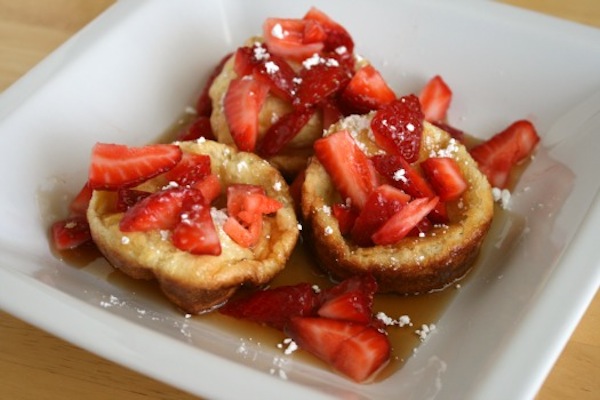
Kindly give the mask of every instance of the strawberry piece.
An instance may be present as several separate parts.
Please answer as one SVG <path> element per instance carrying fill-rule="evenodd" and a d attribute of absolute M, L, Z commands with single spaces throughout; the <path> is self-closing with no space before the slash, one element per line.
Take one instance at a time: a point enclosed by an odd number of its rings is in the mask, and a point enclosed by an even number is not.
<path fill-rule="evenodd" d="M 350 54 L 353 52 L 354 46 L 353 39 L 346 29 L 323 12 L 315 7 L 311 7 L 302 19 L 309 21 L 314 21 L 319 23 L 325 31 L 326 36 L 324 40 L 324 51 L 339 51 L 339 49 L 345 48 L 346 52 Z"/>
<path fill-rule="evenodd" d="M 203 117 L 210 117 L 212 110 L 212 102 L 209 96 L 209 90 L 217 76 L 222 72 L 224 65 L 228 60 L 231 56 L 231 53 L 224 56 L 214 68 L 207 79 L 205 84 L 197 100 L 196 105 L 196 109 L 198 116 Z"/>
<path fill-rule="evenodd" d="M 51 227 L 51 233 L 53 242 L 56 249 L 60 251 L 73 249 L 91 241 L 92 239 L 88 222 L 84 215 L 75 215 L 53 223 Z"/>
<path fill-rule="evenodd" d="M 152 193 L 140 190 L 125 188 L 117 190 L 117 199 L 116 210 L 123 213 L 143 199 L 147 197 Z"/>
<path fill-rule="evenodd" d="M 176 140 L 181 141 L 187 141 L 196 140 L 200 138 L 204 138 L 208 140 L 215 140 L 215 138 L 210 121 L 210 117 L 204 116 L 197 116 L 191 123 L 187 124 L 178 132 L 176 136 Z"/>
<path fill-rule="evenodd" d="M 421 163 L 421 167 L 425 173 L 434 189 L 441 201 L 449 201 L 456 200 L 466 190 L 468 186 L 457 163 L 453 158 L 445 157 L 432 157 L 425 160 Z"/>
<path fill-rule="evenodd" d="M 420 102 L 422 111 L 426 120 L 432 122 L 437 122 L 445 120 L 447 112 L 451 102 L 452 92 L 449 87 L 439 75 L 436 75 L 425 85 L 419 95 Z"/>
<path fill-rule="evenodd" d="M 305 31 L 306 21 L 298 19 L 268 18 L 263 25 L 263 35 L 266 46 L 270 53 L 284 58 L 297 61 L 301 61 L 310 56 L 321 51 L 324 47 L 324 42 L 314 42 L 312 36 L 305 40 Z"/>
<path fill-rule="evenodd" d="M 221 193 L 221 189 L 222 189 L 220 180 L 216 174 L 210 173 L 204 177 L 193 184 L 192 187 L 193 188 L 200 191 L 205 200 L 208 204 L 212 203 Z"/>
<path fill-rule="evenodd" d="M 179 163 L 165 174 L 165 178 L 170 182 L 174 182 L 181 186 L 192 185 L 206 177 L 211 171 L 211 161 L 210 156 L 204 154 L 188 153 L 183 153 L 182 157 Z"/>
<path fill-rule="evenodd" d="M 237 217 L 228 217 L 223 225 L 223 230 L 234 242 L 243 247 L 250 248 L 257 244 L 260 239 L 260 237 L 262 230 L 262 220 L 254 218 L 246 217 L 248 220 L 252 219 L 251 223 L 247 224 L 243 224 Z"/>
<path fill-rule="evenodd" d="M 344 374 L 357 382 L 363 382 L 367 380 L 382 368 L 389 361 L 391 350 L 390 343 L 386 335 L 374 328 L 367 325 L 333 319 L 317 317 L 293 317 L 285 330 L 299 347 L 309 352 L 330 365 L 336 370 Z"/>
<path fill-rule="evenodd" d="M 374 296 L 377 290 L 377 283 L 372 275 L 356 275 L 343 281 L 337 285 L 322 292 L 320 296 L 321 304 L 316 313 L 322 317 L 337 319 L 368 324 L 372 321 L 372 312 Z"/>
<path fill-rule="evenodd" d="M 303 43 L 315 43 L 324 42 L 327 38 L 327 33 L 325 29 L 321 23 L 315 20 L 309 19 L 304 19 L 305 22 L 303 36 Z"/>
<path fill-rule="evenodd" d="M 239 78 L 231 81 L 225 95 L 223 104 L 225 117 L 232 137 L 239 150 L 252 152 L 256 144 L 258 133 L 258 116 L 269 90 L 269 86 L 262 83 L 254 79 L 244 78 Z"/>
<path fill-rule="evenodd" d="M 526 120 L 520 120 L 515 122 L 502 131 L 494 135 L 493 137 L 471 149 L 470 153 L 473 158 L 478 164 L 480 169 L 486 176 L 493 187 L 504 188 L 507 186 L 510 172 L 513 166 L 531 155 L 540 139 L 533 124 Z"/>
<path fill-rule="evenodd" d="M 138 202 L 127 210 L 124 214 L 119 226 L 122 232 L 147 231 L 158 229 L 173 229 L 180 221 L 180 215 L 182 211 L 184 200 L 190 198 L 196 203 L 203 204 L 205 201 L 200 192 L 196 190 L 182 187 L 175 187 L 153 193 Z"/>
<path fill-rule="evenodd" d="M 415 199 L 408 203 L 401 209 L 384 223 L 372 236 L 373 242 L 377 245 L 391 245 L 396 243 L 402 239 L 424 219 L 435 207 L 439 201 L 438 196 L 430 199 L 426 198 L 421 198 Z"/>
<path fill-rule="evenodd" d="M 413 95 L 408 95 L 394 101 L 379 109 L 373 118 L 371 124 L 376 143 L 389 153 L 400 155 L 409 162 L 414 162 L 418 159 L 423 128 L 422 124 L 423 118 L 418 98 Z"/>
<path fill-rule="evenodd" d="M 349 81 L 351 77 L 350 71 L 335 58 L 325 58 L 315 54 L 311 58 L 304 61 L 303 66 L 299 73 L 300 82 L 297 89 L 296 96 L 293 101 L 294 107 L 309 107 L 314 106 L 345 87 Z"/>
<path fill-rule="evenodd" d="M 314 146 L 316 157 L 323 166 L 331 178 L 335 187 L 340 194 L 343 200 L 350 199 L 352 206 L 362 210 L 371 191 L 377 186 L 377 179 L 376 172 L 369 159 L 358 146 L 356 142 L 346 130 L 342 130 L 315 141 Z"/>
<path fill-rule="evenodd" d="M 308 122 L 315 112 L 315 108 L 302 108 L 292 111 L 278 119 L 267 131 L 261 141 L 256 152 L 264 158 L 273 156 L 281 151 L 300 131 Z"/>
<path fill-rule="evenodd" d="M 219 309 L 220 313 L 236 318 L 249 320 L 254 322 L 272 327 L 276 329 L 283 330 L 292 317 L 305 316 L 312 316 L 317 305 L 318 296 L 314 291 L 311 284 L 305 283 L 301 283 L 296 285 L 284 286 L 255 292 L 246 297 L 230 301 Z"/>
<path fill-rule="evenodd" d="M 335 218 L 337 219 L 340 231 L 343 236 L 351 232 L 352 228 L 353 227 L 358 216 L 357 210 L 345 204 L 335 203 L 332 207 L 332 212 Z"/>
<path fill-rule="evenodd" d="M 265 215 L 272 214 L 276 212 L 283 207 L 282 203 L 277 200 L 270 197 L 262 193 L 251 193 L 243 197 L 242 202 L 242 210 L 238 214 L 238 215 L 243 211 L 247 211 L 254 214 Z"/>
<path fill-rule="evenodd" d="M 200 201 L 189 197 L 184 200 L 181 215 L 181 221 L 174 227 L 171 237 L 174 246 L 181 250 L 189 252 L 196 255 L 220 255 L 222 250 L 219 237 L 214 225 L 210 212 L 210 206 Z"/>
<path fill-rule="evenodd" d="M 350 110 L 350 113 L 364 114 L 372 110 L 378 109 L 385 105 L 390 103 L 396 99 L 396 95 L 387 84 L 381 74 L 371 65 L 366 65 L 358 70 L 351 79 L 341 94 L 341 98 L 346 107 Z"/>
<path fill-rule="evenodd" d="M 244 198 L 252 194 L 258 194 L 265 195 L 265 192 L 263 188 L 259 186 L 250 184 L 233 184 L 227 187 L 227 202 L 226 206 L 228 215 L 233 216 L 237 216 L 240 211 L 244 210 Z"/>
<path fill-rule="evenodd" d="M 465 143 L 465 133 L 461 130 L 454 127 L 453 126 L 446 123 L 441 122 L 437 121 L 439 122 L 432 122 L 434 125 L 450 134 L 451 136 L 452 137 L 462 143 Z"/>
<path fill-rule="evenodd" d="M 322 100 L 319 106 L 322 112 L 323 124 L 323 129 L 326 130 L 333 124 L 339 121 L 339 120 L 345 116 L 340 107 L 334 99 L 330 98 Z"/>
<path fill-rule="evenodd" d="M 88 183 L 91 189 L 98 190 L 114 190 L 125 187 L 131 187 L 171 169 L 179 162 L 182 156 L 182 151 L 178 146 L 167 144 L 157 144 L 140 147 L 130 147 L 125 145 L 97 143 L 92 149 L 91 164 L 89 170 Z"/>
<path fill-rule="evenodd" d="M 93 191 L 87 182 L 86 182 L 75 197 L 73 199 L 69 205 L 69 209 L 72 215 L 81 215 L 85 216 L 93 193 Z"/>
<path fill-rule="evenodd" d="M 372 234 L 388 220 L 393 215 L 397 212 L 410 200 L 410 196 L 404 192 L 389 185 L 385 184 L 376 188 L 369 196 L 364 207 L 359 214 L 351 231 L 351 237 L 358 245 L 364 247 L 373 245 L 371 238 Z"/>
<path fill-rule="evenodd" d="M 333 287 L 323 290 L 320 294 L 320 302 L 323 304 L 328 301 L 346 293 L 359 292 L 372 296 L 377 292 L 378 284 L 374 277 L 370 274 L 365 274 L 361 275 L 354 275 L 342 281 Z"/>

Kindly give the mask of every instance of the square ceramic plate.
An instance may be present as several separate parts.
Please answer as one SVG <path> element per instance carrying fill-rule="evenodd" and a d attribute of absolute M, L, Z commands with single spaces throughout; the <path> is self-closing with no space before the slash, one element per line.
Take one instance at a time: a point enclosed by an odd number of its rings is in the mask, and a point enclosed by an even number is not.
<path fill-rule="evenodd" d="M 325 1 L 315 4 L 346 27 L 356 40 L 357 50 L 376 65 L 399 94 L 417 90 L 434 74 L 441 74 L 455 91 L 449 122 L 484 139 L 516 119 L 529 118 L 537 125 L 543 142 L 538 154 L 512 194 L 510 215 L 474 273 L 437 322 L 436 331 L 402 369 L 383 382 L 362 386 L 254 343 L 240 344 L 239 337 L 193 318 L 186 318 L 152 296 L 137 295 L 107 279 L 110 268 L 102 262 L 93 269 L 73 267 L 51 255 L 46 232 L 59 204 L 75 193 L 85 178 L 89 151 L 95 141 L 143 144 L 159 136 L 194 99 L 214 62 L 259 30 L 266 16 L 301 17 L 313 2 L 217 0 L 167 2 L 122 0 L 74 37 L 0 97 L 0 162 L 5 190 L 0 197 L 0 306 L 9 312 L 93 352 L 198 395 L 213 398 L 269 398 L 275 393 L 292 398 L 532 398 L 598 287 L 600 280 L 600 249 L 594 236 L 600 221 L 597 174 L 600 139 L 600 31 L 489 2 L 377 1 Z"/>

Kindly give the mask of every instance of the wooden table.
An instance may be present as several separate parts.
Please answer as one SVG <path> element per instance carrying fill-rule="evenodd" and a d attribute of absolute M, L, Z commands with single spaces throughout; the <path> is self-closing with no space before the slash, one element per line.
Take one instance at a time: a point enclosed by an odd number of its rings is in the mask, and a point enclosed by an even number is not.
<path fill-rule="evenodd" d="M 154 398 L 167 399 L 193 399 L 194 397 L 87 352 L 0 311 L 0 399 L 119 399 L 128 400 Z M 7 87 L 87 23 L 112 4 L 115 0 L 0 0 L 0 91 Z M 596 296 L 538 395 L 538 399 L 600 399 L 600 296 Z M 509 3 L 595 26 L 600 28 L 600 0 L 508 0 Z"/>

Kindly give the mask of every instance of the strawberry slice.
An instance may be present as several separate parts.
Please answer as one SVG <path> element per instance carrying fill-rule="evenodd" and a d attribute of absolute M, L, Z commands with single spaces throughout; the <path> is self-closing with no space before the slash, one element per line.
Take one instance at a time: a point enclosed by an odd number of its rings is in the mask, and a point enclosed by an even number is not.
<path fill-rule="evenodd" d="M 206 177 L 211 171 L 211 161 L 210 156 L 204 154 L 188 153 L 183 153 L 182 157 L 179 163 L 165 174 L 165 178 L 170 182 L 174 182 L 181 186 L 192 185 Z"/>
<path fill-rule="evenodd" d="M 251 248 L 259 242 L 262 231 L 262 219 L 247 217 L 246 219 L 252 219 L 251 223 L 244 223 L 237 217 L 229 216 L 223 225 L 224 232 L 237 244 L 245 248 Z M 255 215 L 251 216 L 255 218 Z"/>
<path fill-rule="evenodd" d="M 388 86 L 381 74 L 370 64 L 359 69 L 353 76 L 341 94 L 341 99 L 344 104 L 350 111 L 349 113 L 363 114 L 380 108 L 385 105 L 390 103 L 396 99 L 396 96 L 392 89 Z"/>
<path fill-rule="evenodd" d="M 467 189 L 468 185 L 463 176 L 457 163 L 453 158 L 445 157 L 432 157 L 425 160 L 421 163 L 421 167 L 425 173 L 434 189 L 441 201 L 449 201 L 456 200 Z"/>
<path fill-rule="evenodd" d="M 335 203 L 332 207 L 332 212 L 335 218 L 337 219 L 340 231 L 343 236 L 351 232 L 352 228 L 353 227 L 358 216 L 358 211 L 355 209 L 345 204 Z"/>
<path fill-rule="evenodd" d="M 222 313 L 235 318 L 249 320 L 254 322 L 272 327 L 282 331 L 292 317 L 313 315 L 318 302 L 318 296 L 313 289 L 311 284 L 307 283 L 301 283 L 296 285 L 284 286 L 255 292 L 246 297 L 230 301 L 218 310 Z"/>
<path fill-rule="evenodd" d="M 244 199 L 248 196 L 252 194 L 256 194 L 265 195 L 265 189 L 257 185 L 247 184 L 243 184 L 233 184 L 227 187 L 226 194 L 227 198 L 227 202 L 226 206 L 228 215 L 233 216 L 237 216 L 239 212 L 244 210 Z"/>
<path fill-rule="evenodd" d="M 351 75 L 348 69 L 335 58 L 329 57 L 323 57 L 315 53 L 312 57 L 303 62 L 303 67 L 299 73 L 300 82 L 297 88 L 296 96 L 293 101 L 294 107 L 312 107 L 344 88 L 351 79 Z"/>
<path fill-rule="evenodd" d="M 181 221 L 174 227 L 171 237 L 174 246 L 181 250 L 189 252 L 196 255 L 212 255 L 216 256 L 220 255 L 222 250 L 219 237 L 214 225 L 210 212 L 210 206 L 189 197 L 184 200 L 181 215 L 180 213 Z"/>
<path fill-rule="evenodd" d="M 364 247 L 373 245 L 371 238 L 372 234 L 388 220 L 393 215 L 397 212 L 410 200 L 410 196 L 403 191 L 386 184 L 377 187 L 369 196 L 364 207 L 359 214 L 351 231 L 351 237 L 358 245 Z"/>
<path fill-rule="evenodd" d="M 430 199 L 426 198 L 421 198 L 415 199 L 408 203 L 401 209 L 384 223 L 372 236 L 373 242 L 377 245 L 391 245 L 396 243 L 402 239 L 412 230 L 435 208 L 439 201 L 438 196 Z"/>
<path fill-rule="evenodd" d="M 332 180 L 335 187 L 340 194 L 343 200 L 350 199 L 351 205 L 359 209 L 363 208 L 371 191 L 377 186 L 377 178 L 375 170 L 367 156 L 364 154 L 348 131 L 342 130 L 315 141 L 314 146 L 316 157 L 323 166 Z"/>
<path fill-rule="evenodd" d="M 200 191 L 205 200 L 208 204 L 212 203 L 221 193 L 222 186 L 219 178 L 215 173 L 210 173 L 201 179 L 195 182 L 191 187 Z"/>
<path fill-rule="evenodd" d="M 438 75 L 436 75 L 424 86 L 419 96 L 422 111 L 426 120 L 432 122 L 444 121 L 446 118 L 447 111 L 450 105 L 452 97 L 452 91 L 442 78 Z"/>
<path fill-rule="evenodd" d="M 51 233 L 53 242 L 56 249 L 60 251 L 73 249 L 91 241 L 92 239 L 88 222 L 84 215 L 75 215 L 53 223 L 51 227 Z"/>
<path fill-rule="evenodd" d="M 349 55 L 353 52 L 354 44 L 352 37 L 344 27 L 332 19 L 325 13 L 315 7 L 311 7 L 302 19 L 309 21 L 314 21 L 319 23 L 325 31 L 324 48 L 325 51 L 340 51 L 343 47 Z"/>
<path fill-rule="evenodd" d="M 281 151 L 300 131 L 309 121 L 316 111 L 316 108 L 301 108 L 292 111 L 278 119 L 267 131 L 261 141 L 256 151 L 260 155 L 264 158 L 273 156 Z"/>
<path fill-rule="evenodd" d="M 239 150 L 251 152 L 255 149 L 258 134 L 258 116 L 269 90 L 269 86 L 250 78 L 246 77 L 232 80 L 225 95 L 223 104 L 225 117 L 232 137 Z"/>
<path fill-rule="evenodd" d="M 117 197 L 116 210 L 123 213 L 143 199 L 151 195 L 151 192 L 133 189 L 126 188 L 122 188 L 117 191 Z"/>
<path fill-rule="evenodd" d="M 335 99 L 329 98 L 322 101 L 319 106 L 322 112 L 323 124 L 323 129 L 326 130 L 333 124 L 337 122 L 345 116 L 343 112 Z"/>
<path fill-rule="evenodd" d="M 156 144 L 139 147 L 133 147 L 117 144 L 98 143 L 92 148 L 91 162 L 89 170 L 88 183 L 92 190 L 114 190 L 124 187 L 131 187 L 171 169 L 179 162 L 182 156 L 182 151 L 178 146 L 169 144 Z"/>
<path fill-rule="evenodd" d="M 167 230 L 172 229 L 180 222 L 180 216 L 184 202 L 188 199 L 192 199 L 194 203 L 203 204 L 205 201 L 200 192 L 196 190 L 182 187 L 175 187 L 153 193 L 136 203 L 125 212 L 119 226 L 122 232 L 147 231 L 158 229 L 163 229 Z"/>
<path fill-rule="evenodd" d="M 196 140 L 200 138 L 204 138 L 208 140 L 215 140 L 215 138 L 210 121 L 210 117 L 204 116 L 198 116 L 190 123 L 185 125 L 176 135 L 176 140 L 181 141 L 187 141 Z"/>
<path fill-rule="evenodd" d="M 72 215 L 81 215 L 85 216 L 93 193 L 93 191 L 87 182 L 86 182 L 75 197 L 73 199 L 69 205 L 69 209 Z"/>
<path fill-rule="evenodd" d="M 263 36 L 267 47 L 270 53 L 284 58 L 297 61 L 301 61 L 321 51 L 324 47 L 324 42 L 315 42 L 313 37 L 305 38 L 306 26 L 306 21 L 298 19 L 272 18 L 267 18 L 263 25 Z"/>
<path fill-rule="evenodd" d="M 196 104 L 196 108 L 197 114 L 201 117 L 210 117 L 212 110 L 212 101 L 209 96 L 209 90 L 217 76 L 221 73 L 225 63 L 226 63 L 231 56 L 231 53 L 224 56 L 214 68 L 207 79 L 203 88 L 197 100 Z"/>
<path fill-rule="evenodd" d="M 285 330 L 285 331 L 301 349 L 305 350 L 327 363 L 335 369 L 357 382 L 365 382 L 386 365 L 390 358 L 391 348 L 387 335 L 368 325 L 321 317 L 293 317 Z"/>
<path fill-rule="evenodd" d="M 410 163 L 414 162 L 418 159 L 423 128 L 422 124 L 423 120 L 423 114 L 421 110 L 418 98 L 413 95 L 408 95 L 394 101 L 379 109 L 376 113 L 371 122 L 371 127 L 377 144 L 389 153 L 400 155 Z"/>
<path fill-rule="evenodd" d="M 513 123 L 504 130 L 494 135 L 493 137 L 471 149 L 470 153 L 473 158 L 478 164 L 480 169 L 487 177 L 490 183 L 493 187 L 504 188 L 507 186 L 510 172 L 513 166 L 527 158 L 532 154 L 540 139 L 533 124 L 526 120 L 520 120 Z"/>
<path fill-rule="evenodd" d="M 316 313 L 322 317 L 343 320 L 368 324 L 372 321 L 372 316 L 373 300 L 378 286 L 376 281 L 372 275 L 356 275 L 343 281 L 337 285 L 322 292 L 320 296 L 321 304 Z"/>

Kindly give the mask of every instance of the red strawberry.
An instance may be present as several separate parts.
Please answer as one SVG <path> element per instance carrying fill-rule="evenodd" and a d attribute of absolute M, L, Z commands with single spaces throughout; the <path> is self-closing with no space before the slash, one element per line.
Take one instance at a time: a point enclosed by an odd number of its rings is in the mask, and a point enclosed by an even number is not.
<path fill-rule="evenodd" d="M 92 237 L 91 236 L 89 225 L 85 216 L 77 215 L 79 216 L 73 216 L 63 220 L 58 221 L 52 224 L 51 231 L 53 242 L 57 250 L 68 250 L 73 249 L 91 241 Z"/>
<path fill-rule="evenodd" d="M 315 141 L 314 146 L 316 157 L 323 166 L 331 178 L 335 187 L 342 197 L 343 200 L 350 199 L 352 206 L 362 210 L 371 191 L 377 186 L 377 179 L 376 172 L 370 161 L 358 146 L 356 142 L 348 132 L 343 130 Z"/>
<path fill-rule="evenodd" d="M 188 153 L 184 153 L 179 163 L 172 169 L 165 173 L 165 177 L 168 181 L 176 183 L 181 186 L 192 185 L 206 177 L 211 171 L 211 161 L 210 156 L 204 154 Z"/>
<path fill-rule="evenodd" d="M 364 207 L 359 214 L 351 231 L 351 237 L 358 245 L 364 247 L 373 245 L 371 238 L 372 234 L 388 220 L 393 215 L 397 212 L 410 200 L 410 196 L 404 192 L 389 185 L 384 184 L 372 191 L 368 198 Z"/>
<path fill-rule="evenodd" d="M 310 284 L 306 283 L 302 283 L 292 286 L 283 286 L 256 292 L 246 297 L 235 300 L 229 302 L 219 309 L 220 313 L 236 318 L 249 320 L 261 324 L 267 325 L 277 329 L 283 330 L 291 318 L 297 316 L 308 316 L 313 315 L 317 303 L 318 297 Z"/>
<path fill-rule="evenodd" d="M 212 110 L 212 102 L 210 98 L 208 93 L 210 88 L 212 84 L 216 78 L 221 72 L 225 63 L 226 63 L 231 56 L 231 54 L 227 54 L 227 55 L 223 57 L 213 70 L 206 81 L 202 91 L 196 102 L 196 111 L 200 117 L 210 117 Z"/>
<path fill-rule="evenodd" d="M 373 242 L 377 245 L 393 245 L 402 239 L 424 219 L 435 207 L 439 200 L 438 196 L 430 199 L 426 198 L 415 199 L 408 203 L 399 211 L 386 221 L 372 236 Z"/>
<path fill-rule="evenodd" d="M 91 164 L 89 170 L 88 185 L 95 190 L 114 190 L 124 187 L 131 187 L 173 168 L 181 160 L 182 152 L 178 146 L 167 144 L 157 144 L 140 147 L 130 147 L 125 145 L 97 143 L 92 149 Z"/>
<path fill-rule="evenodd" d="M 314 37 L 309 37 L 307 41 L 305 38 L 305 31 L 306 21 L 298 19 L 268 18 L 263 25 L 263 36 L 267 47 L 270 53 L 287 59 L 287 58 L 298 61 L 301 61 L 310 56 L 321 51 L 324 46 L 324 42 L 314 42 Z"/>
<path fill-rule="evenodd" d="M 262 231 L 262 219 L 252 218 L 247 217 L 246 219 L 252 219 L 251 223 L 244 223 L 240 221 L 239 217 L 229 216 L 223 225 L 223 230 L 234 242 L 243 247 L 247 248 L 251 248 L 259 242 Z"/>
<path fill-rule="evenodd" d="M 75 197 L 70 203 L 69 208 L 71 214 L 76 215 L 81 215 L 85 216 L 93 193 L 93 191 L 87 182 L 86 182 Z"/>
<path fill-rule="evenodd" d="M 346 86 L 351 77 L 350 73 L 347 68 L 336 59 L 325 57 L 316 54 L 312 57 L 304 61 L 304 66 L 299 73 L 300 82 L 293 103 L 294 107 L 310 107 L 316 105 Z"/>
<path fill-rule="evenodd" d="M 315 108 L 302 108 L 294 110 L 278 119 L 267 131 L 261 141 L 256 152 L 263 157 L 266 158 L 273 156 L 282 150 L 300 131 L 308 122 L 315 112 Z"/>
<path fill-rule="evenodd" d="M 214 140 L 215 138 L 210 121 L 210 117 L 204 116 L 197 116 L 191 123 L 187 124 L 180 130 L 176 136 L 176 140 L 181 141 L 187 141 L 196 140 L 202 137 L 208 140 Z"/>
<path fill-rule="evenodd" d="M 322 112 L 323 118 L 323 129 L 325 130 L 329 128 L 333 124 L 339 121 L 344 115 L 336 101 L 333 99 L 329 98 L 322 101 L 319 106 Z"/>
<path fill-rule="evenodd" d="M 297 345 L 330 365 L 336 370 L 344 374 L 357 382 L 364 382 L 386 365 L 390 358 L 391 346 L 386 334 L 368 325 L 326 318 L 293 317 L 285 330 Z"/>
<path fill-rule="evenodd" d="M 256 185 L 248 184 L 233 184 L 227 187 L 227 211 L 228 215 L 233 216 L 237 216 L 240 211 L 244 210 L 244 198 L 252 194 L 258 194 L 265 195 L 265 190 L 261 187 Z"/>
<path fill-rule="evenodd" d="M 456 200 L 466 190 L 468 186 L 457 163 L 453 158 L 445 157 L 432 157 L 425 160 L 421 163 L 421 167 L 425 173 L 434 189 L 441 201 L 449 201 Z"/>
<path fill-rule="evenodd" d="M 444 121 L 446 118 L 447 111 L 450 105 L 452 96 L 452 91 L 440 76 L 436 74 L 425 86 L 419 95 L 419 98 L 424 116 L 427 121 L 434 122 Z"/>
<path fill-rule="evenodd" d="M 418 159 L 422 134 L 423 113 L 421 111 L 419 101 L 417 97 L 413 95 L 408 95 L 392 102 L 383 107 L 378 110 L 372 120 L 371 125 L 374 134 L 375 140 L 378 145 L 389 153 L 401 155 L 409 162 L 413 162 Z"/>
<path fill-rule="evenodd" d="M 211 173 L 196 182 L 192 186 L 193 188 L 200 191 L 205 200 L 208 204 L 212 203 L 221 193 L 221 184 L 220 180 L 216 174 Z"/>
<path fill-rule="evenodd" d="M 267 95 L 269 88 L 268 86 L 254 79 L 248 78 L 238 78 L 231 81 L 225 95 L 223 104 L 225 117 L 232 137 L 239 150 L 252 152 L 256 144 L 258 133 L 258 116 Z"/>
<path fill-rule="evenodd" d="M 194 202 L 201 204 L 205 202 L 200 192 L 196 190 L 182 187 L 176 187 L 153 193 L 138 202 L 127 210 L 124 214 L 119 226 L 121 231 L 125 232 L 142 231 L 146 231 L 158 229 L 173 229 L 180 221 L 180 216 L 184 202 L 190 197 Z"/>
<path fill-rule="evenodd" d="M 189 252 L 196 255 L 220 255 L 222 250 L 219 237 L 214 225 L 210 212 L 210 206 L 197 201 L 193 201 L 188 197 L 184 202 L 181 215 L 181 221 L 174 227 L 171 237 L 174 246 L 181 250 Z"/>
<path fill-rule="evenodd" d="M 151 194 L 150 192 L 134 189 L 124 188 L 118 190 L 117 195 L 117 199 L 116 210 L 120 212 L 124 212 L 137 203 Z"/>
<path fill-rule="evenodd" d="M 318 22 L 324 29 L 326 36 L 324 42 L 324 50 L 329 51 L 335 51 L 343 47 L 347 53 L 352 54 L 354 47 L 354 43 L 352 38 L 346 29 L 323 12 L 315 7 L 312 7 L 303 18 L 305 20 Z"/>
<path fill-rule="evenodd" d="M 373 299 L 377 289 L 377 281 L 370 275 L 360 276 L 356 275 L 321 293 L 321 304 L 316 313 L 322 317 L 362 323 L 369 324 L 372 320 L 372 315 Z"/>
<path fill-rule="evenodd" d="M 425 197 L 433 197 L 435 193 L 429 184 L 417 170 L 400 155 L 380 154 L 372 157 L 371 160 L 376 170 L 383 176 L 387 178 L 390 184 L 402 190 L 414 198 Z"/>
<path fill-rule="evenodd" d="M 366 65 L 357 71 L 352 78 L 341 94 L 341 98 L 345 105 L 354 113 L 362 114 L 379 108 L 391 102 L 396 99 L 396 95 L 387 84 L 381 74 L 371 65 Z"/>
<path fill-rule="evenodd" d="M 332 212 L 335 218 L 337 219 L 340 231 L 344 235 L 348 234 L 352 229 L 358 216 L 358 211 L 355 209 L 345 204 L 335 203 L 332 207 Z"/>
<path fill-rule="evenodd" d="M 304 19 L 305 22 L 303 36 L 303 42 L 306 43 L 320 43 L 318 42 L 324 43 L 327 38 L 327 34 L 325 29 L 321 23 L 315 20 L 308 20 Z"/>
<path fill-rule="evenodd" d="M 320 294 L 320 300 L 322 304 L 343 294 L 353 292 L 360 292 L 368 294 L 371 296 L 377 291 L 377 282 L 373 276 L 369 274 L 364 274 L 362 275 L 354 275 L 342 281 L 334 286 L 324 290 Z"/>
<path fill-rule="evenodd" d="M 512 124 L 503 131 L 498 133 L 491 138 L 475 147 L 470 150 L 470 154 L 478 164 L 480 169 L 487 177 L 492 187 L 505 188 L 508 183 L 510 171 L 513 166 L 531 155 L 540 139 L 532 123 L 526 120 L 519 120 Z"/>

